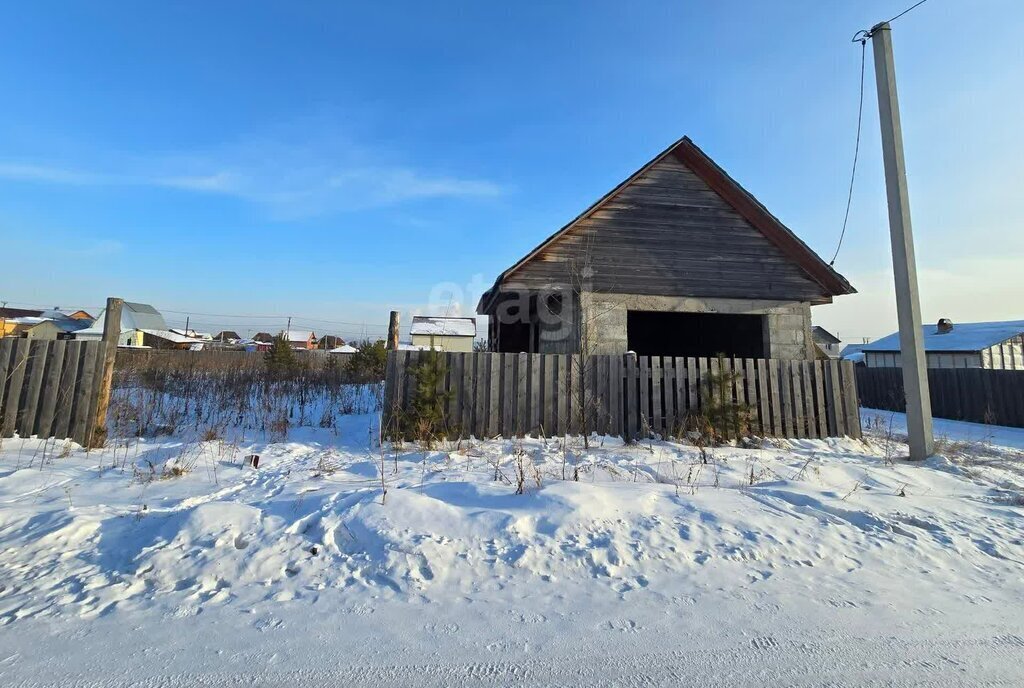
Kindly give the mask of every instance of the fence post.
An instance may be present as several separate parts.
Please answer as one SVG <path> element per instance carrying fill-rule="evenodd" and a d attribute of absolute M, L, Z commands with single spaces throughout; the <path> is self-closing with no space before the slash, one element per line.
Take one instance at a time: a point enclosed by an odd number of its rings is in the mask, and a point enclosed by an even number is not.
<path fill-rule="evenodd" d="M 399 342 L 399 311 L 391 311 L 390 315 L 386 348 L 389 350 L 397 350 Z"/>
<path fill-rule="evenodd" d="M 106 303 L 101 355 L 97 358 L 97 391 L 88 444 L 90 448 L 100 448 L 104 446 L 107 435 L 107 413 L 109 406 L 113 374 L 119 336 L 121 331 L 121 317 L 123 298 L 109 297 Z"/>

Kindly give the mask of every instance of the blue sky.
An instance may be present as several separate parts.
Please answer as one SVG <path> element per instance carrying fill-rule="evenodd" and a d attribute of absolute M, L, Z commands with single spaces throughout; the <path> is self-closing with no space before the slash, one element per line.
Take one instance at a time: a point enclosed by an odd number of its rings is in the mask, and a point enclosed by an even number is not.
<path fill-rule="evenodd" d="M 280 329 L 284 314 L 320 332 L 381 334 L 390 308 L 472 310 L 477 292 L 507 266 L 671 142 L 686 133 L 826 259 L 834 248 L 842 218 L 853 146 L 860 47 L 849 40 L 855 31 L 902 11 L 909 1 L 816 2 L 338 3 L 320 2 L 64 3 L 3 2 L 0 42 L 0 236 L 6 257 L 0 265 L 0 299 L 15 304 L 96 306 L 109 294 L 152 303 L 177 322 L 190 313 L 201 329 Z M 1024 117 L 1024 50 L 1019 35 L 1024 6 L 1011 0 L 931 0 L 893 26 L 925 319 L 968 320 L 1021 318 L 1024 206 L 1019 189 L 1024 146 L 1017 132 Z M 836 265 L 862 293 L 814 310 L 815 320 L 847 338 L 884 335 L 896 326 L 870 45 L 862 154 L 848 236 Z M 227 318 L 207 314 L 265 315 L 269 318 Z"/>

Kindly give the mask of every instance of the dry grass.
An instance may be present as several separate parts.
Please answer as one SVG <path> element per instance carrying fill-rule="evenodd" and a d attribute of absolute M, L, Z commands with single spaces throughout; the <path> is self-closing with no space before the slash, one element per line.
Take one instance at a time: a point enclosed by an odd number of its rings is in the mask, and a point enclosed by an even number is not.
<path fill-rule="evenodd" d="M 267 372 L 262 354 L 237 352 L 119 352 L 115 371 L 110 420 L 111 439 L 188 433 L 203 441 L 215 441 L 223 438 L 229 429 L 263 435 L 268 439 L 284 440 L 293 426 L 335 427 L 339 416 L 378 411 L 381 403 L 382 391 L 380 383 L 352 384 L 352 374 L 342 366 L 327 364 L 331 359 L 325 356 L 310 356 L 296 369 L 284 375 Z"/>

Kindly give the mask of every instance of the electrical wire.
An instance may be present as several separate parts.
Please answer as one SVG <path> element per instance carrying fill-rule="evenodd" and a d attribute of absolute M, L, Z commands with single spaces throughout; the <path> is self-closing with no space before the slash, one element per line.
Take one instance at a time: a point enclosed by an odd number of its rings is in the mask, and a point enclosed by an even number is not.
<path fill-rule="evenodd" d="M 255 314 L 251 315 L 239 314 L 205 313 L 190 311 L 161 308 L 159 310 L 163 313 L 169 313 L 192 316 L 222 318 L 249 319 L 280 319 L 285 320 L 289 317 L 292 317 L 293 321 L 314 322 L 337 325 L 348 325 L 360 327 L 368 325 L 368 323 L 323 319 L 301 316 L 275 315 L 267 315 Z"/>
<path fill-rule="evenodd" d="M 860 30 L 852 37 L 852 42 L 860 42 L 862 49 L 860 67 L 858 109 L 855 148 L 848 192 L 848 196 L 840 235 L 836 249 L 828 265 L 833 266 L 841 249 L 847 228 L 851 206 L 859 154 L 859 150 L 862 130 L 866 52 L 866 42 L 873 37 L 873 30 Z M 920 1 L 907 8 L 887 21 L 881 23 L 890 24 L 915 9 L 926 3 L 929 0 L 918 0 Z"/>
<path fill-rule="evenodd" d="M 860 65 L 859 98 L 855 148 L 848 192 L 848 196 L 841 233 L 834 253 L 828 265 L 833 266 L 841 248 L 845 235 L 852 203 L 852 198 L 859 155 L 859 151 L 862 129 L 866 48 L 867 38 L 862 36 L 860 40 L 862 49 Z M 857 41 L 857 36 L 853 39 Z"/>
<path fill-rule="evenodd" d="M 887 21 L 886 23 L 891 23 L 905 15 L 911 11 L 924 4 L 929 0 L 920 0 L 920 1 L 906 9 Z"/>

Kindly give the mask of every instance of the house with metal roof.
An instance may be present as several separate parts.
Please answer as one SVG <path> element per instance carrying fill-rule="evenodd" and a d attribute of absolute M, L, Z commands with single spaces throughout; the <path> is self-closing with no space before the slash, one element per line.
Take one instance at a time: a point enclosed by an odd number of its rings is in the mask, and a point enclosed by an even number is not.
<path fill-rule="evenodd" d="M 22 318 L 15 321 L 13 329 L 10 333 L 11 336 L 37 340 L 56 340 L 64 333 L 52 320 L 37 318 Z"/>
<path fill-rule="evenodd" d="M 410 332 L 412 349 L 428 349 L 432 348 L 449 352 L 472 352 L 477 332 L 476 319 L 471 317 L 455 317 L 418 315 L 413 317 Z"/>
<path fill-rule="evenodd" d="M 935 324 L 923 325 L 924 345 L 928 368 L 979 368 L 1005 370 L 1024 370 L 1024 320 L 992 322 L 958 323 L 942 318 Z M 884 367 L 901 368 L 900 341 L 898 331 L 861 347 L 865 366 L 873 368 Z"/>
<path fill-rule="evenodd" d="M 122 307 L 120 332 L 117 346 L 126 347 L 174 348 L 187 348 L 198 341 L 194 338 L 171 331 L 161 313 L 151 305 L 125 301 Z M 101 339 L 105 325 L 106 313 L 105 308 L 89 328 L 74 333 L 75 339 L 94 340 Z"/>
<path fill-rule="evenodd" d="M 315 332 L 302 330 L 284 330 L 281 334 L 288 343 L 290 347 L 295 350 L 311 350 L 316 348 L 317 340 Z"/>

